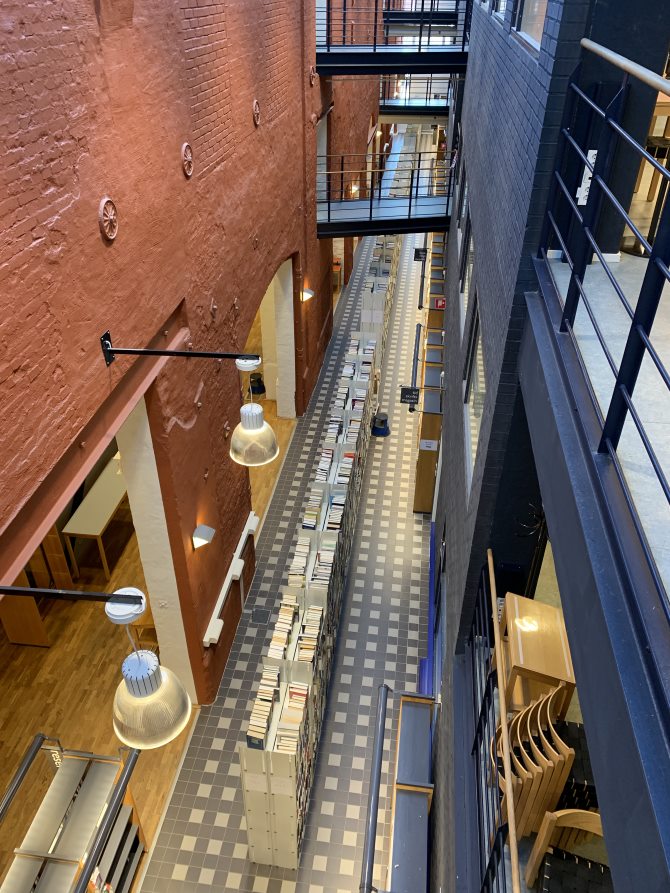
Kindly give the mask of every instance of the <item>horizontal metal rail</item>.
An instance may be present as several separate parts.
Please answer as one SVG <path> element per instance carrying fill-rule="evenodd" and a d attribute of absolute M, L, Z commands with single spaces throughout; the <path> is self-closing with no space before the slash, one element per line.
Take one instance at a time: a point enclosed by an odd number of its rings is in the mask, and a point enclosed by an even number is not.
<path fill-rule="evenodd" d="M 34 736 L 33 740 L 27 749 L 21 762 L 0 800 L 0 823 L 3 820 L 17 793 L 20 786 L 26 777 L 44 742 L 49 739 L 44 733 L 39 733 Z"/>
<path fill-rule="evenodd" d="M 670 96 L 670 80 L 586 38 L 580 45 L 624 73 L 620 90 L 607 106 L 573 81 L 570 85 L 571 104 L 561 131 L 561 149 L 551 187 L 539 255 L 546 259 L 556 244 L 569 268 L 568 289 L 562 292 L 564 300 L 561 331 L 569 332 L 603 429 L 597 450 L 612 460 L 666 616 L 670 617 L 667 573 L 665 583 L 656 562 L 654 523 L 640 497 L 640 491 L 625 478 L 631 468 L 633 441 L 625 440 L 625 454 L 620 454 L 620 443 L 627 420 L 642 449 L 638 455 L 645 456 L 651 479 L 655 478 L 665 503 L 670 505 L 670 470 L 665 443 L 649 432 L 646 389 L 659 388 L 667 400 L 670 389 L 670 373 L 663 359 L 668 356 L 665 341 L 662 350 L 654 338 L 654 324 L 670 275 L 670 174 L 667 157 L 658 158 L 625 129 L 623 113 L 631 77 L 665 96 Z M 647 234 L 624 206 L 628 199 L 621 197 L 613 179 L 615 157 L 627 159 L 636 172 L 646 163 L 660 182 L 657 205 Z M 629 279 L 622 281 L 609 257 L 615 246 L 599 244 L 600 232 L 631 232 L 645 260 L 635 296 Z M 590 287 L 594 257 L 613 293 L 612 310 L 626 315 L 617 329 L 615 317 L 591 300 Z M 594 331 L 599 352 L 612 373 L 612 391 L 603 393 L 602 381 L 595 389 L 589 373 L 596 361 L 582 346 Z M 584 329 L 576 314 L 582 304 L 591 329 Z M 577 185 L 590 179 L 586 194 L 576 195 Z M 646 357 L 651 361 L 644 368 L 644 378 L 639 377 Z M 596 148 L 595 161 L 586 148 Z M 604 312 L 608 313 L 607 326 L 602 325 Z"/>

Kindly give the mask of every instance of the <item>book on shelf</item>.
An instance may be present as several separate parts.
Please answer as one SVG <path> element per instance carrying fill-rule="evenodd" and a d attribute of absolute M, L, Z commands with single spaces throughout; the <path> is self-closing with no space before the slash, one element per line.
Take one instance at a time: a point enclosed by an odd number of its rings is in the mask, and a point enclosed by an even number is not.
<path fill-rule="evenodd" d="M 352 473 L 355 456 L 355 452 L 346 452 L 343 455 L 336 472 L 336 484 L 342 485 L 346 485 L 349 483 Z"/>
<path fill-rule="evenodd" d="M 305 510 L 303 515 L 302 528 L 315 530 L 318 524 L 321 506 L 322 496 L 321 491 L 312 491 L 309 493 Z"/>
<path fill-rule="evenodd" d="M 347 403 L 349 394 L 349 388 L 346 386 L 339 386 L 336 392 L 333 403 L 333 408 L 338 409 L 344 409 Z"/>
<path fill-rule="evenodd" d="M 321 452 L 315 475 L 315 482 L 327 482 L 330 472 L 333 459 L 334 451 L 332 447 L 324 447 Z M 341 420 L 338 420 L 340 428 L 341 426 Z"/>
<path fill-rule="evenodd" d="M 348 379 L 353 379 L 355 374 L 355 363 L 348 361 L 344 363 L 342 373 L 342 377 Z"/>
<path fill-rule="evenodd" d="M 302 586 L 305 581 L 305 577 L 307 562 L 310 550 L 310 541 L 308 536 L 299 536 L 288 573 L 288 581 L 290 586 Z"/>
<path fill-rule="evenodd" d="M 325 443 L 336 443 L 342 431 L 342 424 L 343 426 L 342 418 L 338 416 L 331 416 L 327 425 L 325 439 Z"/>
<path fill-rule="evenodd" d="M 264 665 L 261 680 L 248 722 L 246 737 L 248 746 L 255 749 L 264 749 L 266 742 L 274 703 L 279 691 L 279 672 L 276 668 Z"/>
<path fill-rule="evenodd" d="M 334 493 L 330 498 L 329 505 L 329 509 L 326 521 L 326 529 L 331 530 L 340 530 L 346 499 L 346 494 L 342 493 Z"/>

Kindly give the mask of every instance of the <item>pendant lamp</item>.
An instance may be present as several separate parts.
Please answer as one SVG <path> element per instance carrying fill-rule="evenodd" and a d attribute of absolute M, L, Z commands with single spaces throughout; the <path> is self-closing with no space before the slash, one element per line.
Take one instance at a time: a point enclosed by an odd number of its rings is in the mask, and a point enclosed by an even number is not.
<path fill-rule="evenodd" d="M 175 739 L 187 725 L 191 712 L 190 698 L 179 678 L 170 670 L 161 666 L 155 653 L 147 650 L 137 650 L 127 626 L 143 614 L 146 606 L 146 596 L 133 586 L 116 591 L 122 594 L 142 595 L 143 601 L 142 606 L 127 606 L 111 600 L 105 604 L 106 615 L 115 624 L 124 625 L 135 650 L 124 661 L 121 667 L 123 678 L 116 691 L 113 704 L 113 727 L 118 738 L 129 747 L 143 750 L 157 748 Z"/>
<path fill-rule="evenodd" d="M 231 438 L 230 449 L 230 457 L 239 464 L 250 467 L 262 466 L 274 460 L 279 455 L 279 449 L 275 432 L 264 420 L 263 409 L 259 404 L 249 403 L 242 406 L 240 412 L 241 420 L 234 430 Z"/>
<path fill-rule="evenodd" d="M 231 437 L 230 450 L 230 457 L 238 464 L 249 467 L 256 467 L 264 465 L 274 460 L 279 455 L 279 448 L 275 432 L 265 421 L 262 406 L 253 402 L 253 396 L 250 392 L 252 402 L 242 405 L 240 412 L 240 422 L 235 428 Z M 235 364 L 241 373 L 249 373 L 258 368 L 261 360 L 251 360 L 237 359 Z"/>

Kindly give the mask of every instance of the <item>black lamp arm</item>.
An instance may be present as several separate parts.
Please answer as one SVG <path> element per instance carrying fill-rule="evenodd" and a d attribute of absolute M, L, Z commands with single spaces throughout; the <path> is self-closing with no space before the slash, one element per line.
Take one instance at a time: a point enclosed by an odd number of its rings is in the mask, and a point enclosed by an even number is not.
<path fill-rule="evenodd" d="M 182 357 L 187 358 L 234 359 L 261 361 L 260 355 L 247 353 L 217 352 L 186 350 L 167 350 L 144 348 L 119 348 L 113 347 L 109 329 L 101 336 L 100 340 L 103 356 L 108 367 L 118 355 L 153 356 Z"/>
<path fill-rule="evenodd" d="M 0 585 L 0 595 L 17 596 L 44 597 L 59 600 L 106 602 L 112 601 L 123 604 L 134 605 L 141 605 L 143 600 L 141 595 L 118 593 L 92 592 L 86 591 L 10 586 Z"/>

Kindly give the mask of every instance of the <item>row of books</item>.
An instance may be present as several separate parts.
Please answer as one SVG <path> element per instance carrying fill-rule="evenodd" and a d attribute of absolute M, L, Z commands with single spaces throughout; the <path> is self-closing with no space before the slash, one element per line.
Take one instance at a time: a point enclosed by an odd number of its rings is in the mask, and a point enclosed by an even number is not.
<path fill-rule="evenodd" d="M 277 619 L 268 651 L 268 657 L 280 660 L 286 657 L 286 651 L 290 638 L 295 616 L 298 610 L 297 600 L 295 594 L 288 592 L 284 592 L 280 606 L 278 619 Z"/>
<path fill-rule="evenodd" d="M 351 336 L 349 341 L 349 345 L 347 351 L 348 354 L 357 354 L 359 350 L 360 342 L 358 338 Z"/>
<path fill-rule="evenodd" d="M 265 748 L 274 703 L 278 695 L 280 681 L 279 670 L 270 666 L 263 666 L 261 681 L 251 713 L 247 729 L 247 745 L 253 748 L 260 749 Z"/>
<path fill-rule="evenodd" d="M 318 648 L 319 638 L 323 616 L 323 608 L 319 606 L 313 605 L 307 608 L 303 617 L 298 642 L 297 660 L 304 662 L 313 663 Z"/>
<path fill-rule="evenodd" d="M 286 699 L 282 708 L 277 728 L 274 750 L 281 753 L 296 754 L 298 750 L 301 726 L 305 716 L 309 686 L 303 683 L 293 682 L 289 684 Z"/>
<path fill-rule="evenodd" d="M 311 578 L 311 584 L 317 586 L 328 586 L 332 572 L 335 554 L 336 539 L 334 537 L 332 540 L 324 538 L 321 543 L 317 551 L 316 559 Z"/>
<path fill-rule="evenodd" d="M 315 475 L 315 480 L 318 482 L 327 482 L 329 477 L 334 453 L 333 448 L 329 447 L 323 447 L 321 453 Z M 340 419 L 340 428 L 342 423 Z"/>
<path fill-rule="evenodd" d="M 367 396 L 367 388 L 355 388 L 351 403 L 351 410 L 363 410 L 365 405 L 365 401 Z"/>
<path fill-rule="evenodd" d="M 346 495 L 343 493 L 334 493 L 330 498 L 330 504 L 326 521 L 326 530 L 339 531 L 342 523 L 342 519 L 346 500 Z"/>
<path fill-rule="evenodd" d="M 345 438 L 345 444 L 357 444 L 361 426 L 361 418 L 357 416 L 353 416 L 349 421 Z"/>
<path fill-rule="evenodd" d="M 321 491 L 315 490 L 311 490 L 308 495 L 307 504 L 304 513 L 302 523 L 302 528 L 315 530 L 318 525 L 321 508 L 322 499 L 322 495 Z"/>
<path fill-rule="evenodd" d="M 342 432 L 342 427 L 343 425 L 341 416 L 331 416 L 327 424 L 326 433 L 324 442 L 328 444 L 332 443 L 336 443 Z"/>
<path fill-rule="evenodd" d="M 308 536 L 299 536 L 295 549 L 291 564 L 289 567 L 288 578 L 289 586 L 295 586 L 300 587 L 304 585 L 306 572 L 307 562 L 310 550 L 310 541 Z"/>
<path fill-rule="evenodd" d="M 335 483 L 339 485 L 348 485 L 352 474 L 355 457 L 355 452 L 346 452 L 343 455 L 337 469 Z"/>
<path fill-rule="evenodd" d="M 345 409 L 349 395 L 349 390 L 348 386 L 345 385 L 339 386 L 336 392 L 333 403 L 333 408 L 342 410 Z"/>
<path fill-rule="evenodd" d="M 350 361 L 345 361 L 342 371 L 342 378 L 348 379 L 352 379 L 355 377 L 356 367 L 355 363 Z"/>

